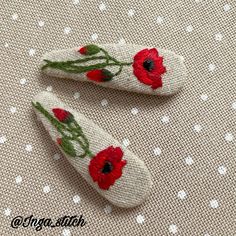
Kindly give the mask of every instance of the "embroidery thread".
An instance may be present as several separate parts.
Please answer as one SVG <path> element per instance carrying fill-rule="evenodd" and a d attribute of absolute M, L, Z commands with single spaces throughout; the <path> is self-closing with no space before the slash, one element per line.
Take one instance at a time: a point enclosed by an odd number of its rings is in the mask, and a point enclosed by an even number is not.
<path fill-rule="evenodd" d="M 122 159 L 123 155 L 123 152 L 120 147 L 115 147 L 111 146 L 99 152 L 95 155 L 92 153 L 89 147 L 89 142 L 83 132 L 81 127 L 76 121 L 73 116 L 70 112 L 60 108 L 52 108 L 53 116 L 38 102 L 32 104 L 36 109 L 44 115 L 57 130 L 60 133 L 61 137 L 57 138 L 56 142 L 62 149 L 65 153 L 72 157 L 77 157 L 84 158 L 87 156 L 91 158 L 90 163 L 88 169 L 90 175 L 94 182 L 97 182 L 99 187 L 104 190 L 108 190 L 115 182 L 118 179 L 122 176 L 122 168 L 126 165 L 127 161 Z M 85 152 L 81 155 L 77 155 L 76 150 L 74 147 L 72 142 L 77 142 L 83 150 Z"/>
<path fill-rule="evenodd" d="M 110 81 L 121 73 L 124 66 L 133 66 L 133 73 L 141 83 L 151 86 L 152 90 L 162 87 L 162 80 L 161 75 L 166 72 L 166 68 L 163 64 L 163 57 L 160 57 L 156 48 L 148 49 L 144 49 L 138 52 L 134 57 L 132 62 L 125 62 L 119 61 L 110 55 L 107 51 L 102 48 L 98 46 L 93 44 L 89 44 L 79 49 L 78 52 L 85 57 L 80 59 L 67 61 L 57 61 L 43 60 L 47 63 L 42 66 L 42 70 L 49 68 L 57 69 L 69 73 L 86 73 L 87 79 L 97 82 L 106 82 Z M 118 67 L 118 71 L 116 73 L 112 73 L 109 69 L 109 67 Z M 99 63 L 95 62 L 95 64 L 85 65 L 80 63 L 92 62 L 94 61 L 99 61 Z M 95 55 L 101 52 L 105 55 Z"/>

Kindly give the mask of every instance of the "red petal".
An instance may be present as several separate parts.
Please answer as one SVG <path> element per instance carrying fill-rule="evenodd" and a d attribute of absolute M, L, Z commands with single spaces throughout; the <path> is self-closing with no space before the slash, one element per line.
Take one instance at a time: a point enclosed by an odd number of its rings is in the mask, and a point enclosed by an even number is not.
<path fill-rule="evenodd" d="M 149 56 L 153 59 L 155 60 L 158 56 L 158 52 L 156 48 L 153 48 L 149 50 Z"/>
<path fill-rule="evenodd" d="M 86 77 L 87 75 L 88 79 L 93 80 L 91 81 L 102 82 L 104 77 L 104 76 L 102 72 L 102 70 L 94 69 L 96 70 L 92 70 L 88 72 L 87 71 Z"/>
<path fill-rule="evenodd" d="M 149 50 L 148 49 L 144 49 L 140 51 L 134 56 L 134 61 L 141 60 L 143 60 L 143 62 L 148 55 L 149 54 Z"/>
<path fill-rule="evenodd" d="M 83 55 L 87 54 L 85 53 L 87 52 L 86 47 L 83 47 L 79 49 L 79 52 Z"/>

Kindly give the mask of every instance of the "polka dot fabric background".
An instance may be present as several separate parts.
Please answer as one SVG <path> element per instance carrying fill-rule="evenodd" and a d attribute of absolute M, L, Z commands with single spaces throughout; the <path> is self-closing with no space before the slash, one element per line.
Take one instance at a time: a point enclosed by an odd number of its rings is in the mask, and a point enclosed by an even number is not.
<path fill-rule="evenodd" d="M 15 235 L 137 235 L 232 236 L 236 234 L 236 162 L 235 158 L 236 118 L 236 72 L 235 68 L 236 54 L 236 1 L 208 1 L 200 0 L 172 1 L 166 0 L 158 1 L 150 0 L 142 1 L 124 0 L 112 1 L 59 0 L 23 1 L 17 0 L 7 1 L 1 0 L 0 17 L 0 46 L 1 52 L 0 73 L 1 77 L 0 130 L 0 151 L 1 155 L 0 174 L 0 231 L 2 236 Z M 61 155 L 32 111 L 31 98 L 41 90 L 52 91 L 72 107 L 83 113 L 107 131 L 141 158 L 147 165 L 153 177 L 154 184 L 149 198 L 144 204 L 133 209 L 120 209 L 111 205 L 93 190 Z M 188 70 L 188 80 L 183 91 L 174 96 L 162 98 L 102 88 L 94 85 L 44 76 L 40 74 L 39 65 L 41 55 L 48 51 L 78 46 L 90 43 L 132 43 L 169 49 L 184 56 Z M 32 228 L 11 229 L 10 225 L 12 218 L 18 215 L 26 217 L 32 214 L 38 218 L 56 218 L 66 215 L 82 215 L 88 223 L 82 228 L 45 228 L 37 232 Z"/>

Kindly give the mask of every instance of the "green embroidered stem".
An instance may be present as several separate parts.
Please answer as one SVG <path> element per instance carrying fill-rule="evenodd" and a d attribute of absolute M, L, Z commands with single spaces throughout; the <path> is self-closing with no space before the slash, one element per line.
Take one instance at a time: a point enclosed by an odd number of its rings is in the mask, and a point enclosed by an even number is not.
<path fill-rule="evenodd" d="M 63 123 L 59 121 L 55 118 L 46 110 L 43 107 L 39 102 L 33 103 L 32 101 L 32 105 L 46 117 L 62 136 L 60 145 L 65 152 L 69 155 L 73 157 L 77 156 L 76 155 L 76 152 L 71 142 L 69 141 L 74 141 L 78 142 L 81 148 L 83 149 L 84 153 L 78 157 L 83 158 L 87 156 L 88 156 L 92 158 L 94 156 L 92 152 L 91 152 L 89 148 L 89 144 L 88 140 L 84 134 L 81 127 L 80 126 L 73 118 L 72 122 L 67 123 Z M 66 135 L 65 131 L 71 134 L 71 136 Z"/>

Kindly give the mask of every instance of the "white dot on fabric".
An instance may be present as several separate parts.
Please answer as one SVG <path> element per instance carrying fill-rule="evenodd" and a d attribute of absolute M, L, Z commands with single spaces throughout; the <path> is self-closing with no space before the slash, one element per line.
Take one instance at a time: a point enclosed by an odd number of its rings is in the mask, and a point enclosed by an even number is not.
<path fill-rule="evenodd" d="M 91 39 L 94 41 L 96 41 L 98 39 L 98 35 L 99 34 L 95 33 L 91 35 Z"/>
<path fill-rule="evenodd" d="M 136 218 L 137 223 L 139 224 L 143 224 L 145 220 L 145 219 L 143 215 L 138 215 Z"/>
<path fill-rule="evenodd" d="M 65 236 L 71 236 L 71 233 L 69 229 L 63 229 L 62 231 L 62 235 Z"/>
<path fill-rule="evenodd" d="M 182 200 L 186 199 L 187 197 L 187 193 L 183 190 L 182 190 L 177 193 L 177 197 Z"/>
<path fill-rule="evenodd" d="M 194 162 L 191 156 L 187 156 L 185 159 L 185 163 L 188 165 L 192 165 Z"/>
<path fill-rule="evenodd" d="M 236 110 L 236 101 L 232 103 L 231 107 L 235 110 Z"/>
<path fill-rule="evenodd" d="M 225 140 L 228 142 L 232 142 L 234 139 L 234 137 L 232 133 L 226 133 L 225 136 Z"/>
<path fill-rule="evenodd" d="M 119 45 L 125 45 L 126 43 L 125 39 L 124 38 L 120 38 L 118 42 Z"/>
<path fill-rule="evenodd" d="M 208 65 L 208 69 L 211 73 L 212 72 L 216 69 L 216 65 L 211 63 L 211 64 Z"/>
<path fill-rule="evenodd" d="M 165 124 L 169 123 L 170 118 L 168 117 L 170 116 L 165 115 L 161 118 L 161 122 Z"/>
<path fill-rule="evenodd" d="M 223 35 L 221 33 L 217 33 L 216 35 L 215 33 L 215 40 L 217 41 L 221 41 L 223 39 Z"/>
<path fill-rule="evenodd" d="M 14 20 L 17 20 L 18 18 L 18 14 L 14 13 L 12 16 L 13 21 Z"/>
<path fill-rule="evenodd" d="M 6 142 L 7 140 L 6 136 L 1 136 L 0 139 L 0 144 L 2 144 Z"/>
<path fill-rule="evenodd" d="M 108 105 L 108 101 L 105 99 L 104 98 L 101 102 L 101 105 L 104 107 Z"/>
<path fill-rule="evenodd" d="M 229 11 L 231 9 L 231 5 L 229 4 L 225 4 L 223 8 L 225 12 Z"/>
<path fill-rule="evenodd" d="M 111 205 L 107 205 L 104 207 L 104 211 L 106 214 L 110 214 L 112 211 L 112 206 Z"/>
<path fill-rule="evenodd" d="M 193 26 L 192 25 L 188 25 L 186 28 L 186 31 L 190 33 L 191 32 L 193 31 Z"/>
<path fill-rule="evenodd" d="M 46 90 L 49 92 L 51 92 L 53 88 L 51 87 L 53 86 L 47 86 Z"/>
<path fill-rule="evenodd" d="M 169 224 L 169 232 L 173 234 L 176 234 L 178 232 L 178 228 L 175 224 L 171 224 L 170 226 Z"/>
<path fill-rule="evenodd" d="M 158 147 L 156 147 L 153 151 L 155 156 L 160 156 L 161 154 L 161 149 Z"/>
<path fill-rule="evenodd" d="M 203 94 L 200 96 L 201 100 L 206 101 L 208 100 L 208 95 L 207 94 Z"/>
<path fill-rule="evenodd" d="M 79 92 L 75 92 L 74 95 L 74 99 L 79 99 L 80 97 L 80 93 Z"/>
<path fill-rule="evenodd" d="M 73 198 L 73 202 L 76 204 L 79 204 L 81 200 L 79 195 L 75 195 Z"/>
<path fill-rule="evenodd" d="M 22 177 L 21 176 L 17 176 L 15 179 L 16 184 L 20 184 L 22 181 Z"/>
<path fill-rule="evenodd" d="M 6 208 L 5 210 L 4 208 L 4 215 L 6 216 L 10 216 L 12 210 L 10 208 Z"/>
<path fill-rule="evenodd" d="M 36 50 L 31 48 L 31 50 L 30 48 L 28 52 L 30 56 L 34 56 L 36 52 Z"/>
<path fill-rule="evenodd" d="M 131 9 L 128 11 L 128 16 L 131 17 L 135 14 L 135 10 Z"/>
<path fill-rule="evenodd" d="M 215 199 L 214 199 L 210 201 L 210 207 L 214 209 L 218 208 L 219 206 L 219 204 L 217 200 Z"/>
<path fill-rule="evenodd" d="M 39 20 L 38 23 L 39 26 L 42 27 L 44 26 L 45 22 L 41 20 Z"/>
<path fill-rule="evenodd" d="M 156 18 L 156 22 L 159 24 L 162 24 L 164 20 L 165 19 L 161 16 L 159 16 Z"/>
<path fill-rule="evenodd" d="M 196 126 L 195 124 L 193 128 L 194 130 L 194 131 L 198 133 L 201 132 L 202 128 L 202 126 L 198 124 L 196 124 Z"/>
<path fill-rule="evenodd" d="M 48 186 L 44 186 L 43 189 L 44 194 L 45 193 L 49 193 L 50 191 L 50 186 L 46 185 Z"/>
<path fill-rule="evenodd" d="M 76 5 L 80 3 L 80 0 L 72 0 L 72 2 L 75 6 Z"/>
<path fill-rule="evenodd" d="M 106 10 L 106 6 L 105 3 L 102 2 L 99 6 L 100 11 L 105 11 Z"/>
<path fill-rule="evenodd" d="M 59 153 L 55 153 L 57 154 L 54 154 L 53 159 L 55 160 L 59 160 L 61 157 Z"/>
<path fill-rule="evenodd" d="M 67 35 L 71 32 L 71 28 L 69 27 L 65 27 L 64 30 L 64 34 L 68 34 Z"/>
<path fill-rule="evenodd" d="M 17 109 L 16 107 L 11 106 L 10 109 L 10 111 L 12 114 L 16 113 Z"/>
<path fill-rule="evenodd" d="M 137 115 L 139 111 L 138 108 L 135 107 L 131 109 L 132 116 L 133 115 Z"/>
<path fill-rule="evenodd" d="M 227 171 L 227 168 L 223 165 L 222 165 L 218 167 L 218 171 L 220 175 L 225 175 Z"/>
<path fill-rule="evenodd" d="M 210 236 L 210 234 L 206 233 L 205 232 L 204 236 Z"/>
<path fill-rule="evenodd" d="M 27 152 L 31 152 L 32 150 L 32 145 L 31 144 L 27 144 L 25 147 L 25 149 Z"/>
<path fill-rule="evenodd" d="M 20 82 L 21 85 L 25 85 L 27 81 L 25 80 L 27 79 L 21 79 Z"/>
<path fill-rule="evenodd" d="M 4 45 L 5 48 L 8 48 L 9 46 L 8 42 L 7 44 L 6 42 Z"/>
<path fill-rule="evenodd" d="M 123 146 L 126 147 L 130 145 L 130 142 L 128 138 L 124 138 L 122 142 Z"/>

